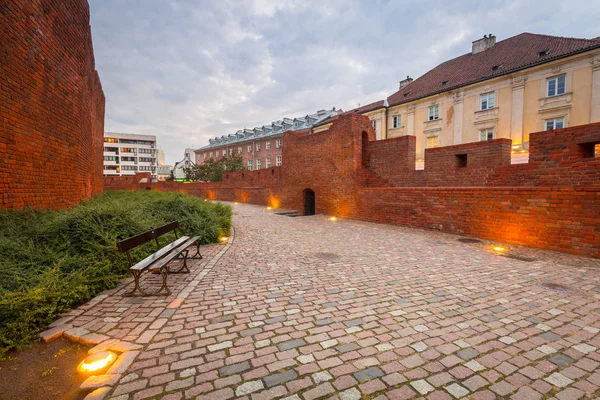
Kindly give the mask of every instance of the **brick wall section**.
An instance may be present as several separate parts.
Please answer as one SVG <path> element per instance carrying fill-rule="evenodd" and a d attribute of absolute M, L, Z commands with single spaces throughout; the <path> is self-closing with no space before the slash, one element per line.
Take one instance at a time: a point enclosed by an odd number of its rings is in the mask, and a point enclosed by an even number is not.
<path fill-rule="evenodd" d="M 189 184 L 174 183 L 150 185 L 158 190 L 177 190 L 211 198 L 303 210 L 303 190 L 309 188 L 315 192 L 317 212 L 347 218 L 436 230 L 540 248 L 600 257 L 600 157 L 589 157 L 592 144 L 600 143 L 600 123 L 547 132 L 531 133 L 530 138 L 531 160 L 530 164 L 510 165 L 510 141 L 503 139 L 426 150 L 425 171 L 414 171 L 415 137 L 404 137 L 376 142 L 367 117 L 356 115 L 339 117 L 329 130 L 308 136 L 286 133 L 283 155 L 286 161 L 280 168 L 231 174 L 222 182 Z M 467 154 L 467 167 L 458 167 L 456 154 Z M 146 185 L 125 185 L 121 188 L 144 189 Z M 379 187 L 368 187 L 377 182 Z"/>
<path fill-rule="evenodd" d="M 105 96 L 95 67 L 89 21 L 89 8 L 86 0 L 7 0 L 0 3 L 0 208 L 65 208 L 76 204 L 81 200 L 103 192 L 102 169 Z"/>

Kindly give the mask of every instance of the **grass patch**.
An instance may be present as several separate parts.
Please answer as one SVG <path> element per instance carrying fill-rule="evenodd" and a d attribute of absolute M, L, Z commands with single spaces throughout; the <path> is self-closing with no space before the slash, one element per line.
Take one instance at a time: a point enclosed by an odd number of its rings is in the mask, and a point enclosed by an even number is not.
<path fill-rule="evenodd" d="M 61 313 L 88 300 L 101 291 L 112 288 L 128 273 L 128 263 L 125 255 L 118 252 L 115 245 L 119 238 L 126 238 L 174 220 L 180 220 L 182 235 L 200 235 L 204 243 L 217 243 L 220 235 L 229 232 L 231 221 L 231 208 L 225 205 L 205 202 L 200 198 L 171 192 L 165 193 L 150 191 L 112 191 L 85 202 L 70 210 L 60 211 L 12 211 L 0 212 L 0 358 L 9 349 L 22 347 L 35 339 L 37 334 Z M 157 250 L 155 246 L 149 244 L 134 250 L 133 255 L 137 261 Z M 172 235 L 167 235 L 163 242 L 173 240 Z"/>

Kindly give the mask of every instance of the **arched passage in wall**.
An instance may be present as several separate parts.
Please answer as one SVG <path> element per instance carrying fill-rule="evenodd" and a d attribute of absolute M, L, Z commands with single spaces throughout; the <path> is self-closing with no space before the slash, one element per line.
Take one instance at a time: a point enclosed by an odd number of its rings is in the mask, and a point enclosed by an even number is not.
<path fill-rule="evenodd" d="M 315 215 L 315 211 L 316 207 L 315 206 L 315 192 L 311 189 L 305 189 L 303 192 L 304 206 L 304 210 L 303 215 Z"/>

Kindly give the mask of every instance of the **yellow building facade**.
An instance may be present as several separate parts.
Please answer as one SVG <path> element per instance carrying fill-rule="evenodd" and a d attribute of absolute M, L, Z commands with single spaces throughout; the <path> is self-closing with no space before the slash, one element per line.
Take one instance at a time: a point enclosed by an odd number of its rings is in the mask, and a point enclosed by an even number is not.
<path fill-rule="evenodd" d="M 406 135 L 416 136 L 417 159 L 423 160 L 424 149 L 499 138 L 508 138 L 512 140 L 515 154 L 527 154 L 530 133 L 550 129 L 600 122 L 600 37 L 592 39 L 577 39 L 524 33 L 496 43 L 496 38 L 491 34 L 473 42 L 472 51 L 449 61 L 444 62 L 415 80 L 408 78 L 400 82 L 399 90 L 385 100 L 373 103 L 348 112 L 364 114 L 371 119 L 378 140 Z M 326 130 L 333 121 L 324 121 L 314 131 Z"/>

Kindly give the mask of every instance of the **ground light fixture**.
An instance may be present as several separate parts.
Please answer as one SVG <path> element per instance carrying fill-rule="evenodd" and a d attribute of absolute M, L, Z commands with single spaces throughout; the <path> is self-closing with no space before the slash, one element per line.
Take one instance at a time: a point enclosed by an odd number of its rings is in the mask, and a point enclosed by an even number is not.
<path fill-rule="evenodd" d="M 102 370 L 113 364 L 117 357 L 116 354 L 108 351 L 102 351 L 88 356 L 81 362 L 77 368 L 79 372 L 85 373 L 89 373 Z"/>
<path fill-rule="evenodd" d="M 489 248 L 496 253 L 500 254 L 506 252 L 507 250 L 507 248 L 499 245 L 493 245 L 489 247 Z"/>
<path fill-rule="evenodd" d="M 224 242 L 228 241 L 229 237 L 225 236 L 223 236 L 218 239 L 222 242 Z"/>
<path fill-rule="evenodd" d="M 266 207 L 266 210 L 270 210 L 273 208 L 269 206 L 270 207 Z"/>
<path fill-rule="evenodd" d="M 338 219 L 334 216 L 333 216 L 329 218 L 329 221 L 335 221 Z"/>

